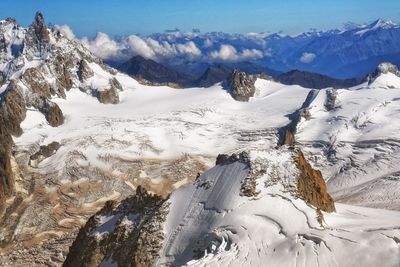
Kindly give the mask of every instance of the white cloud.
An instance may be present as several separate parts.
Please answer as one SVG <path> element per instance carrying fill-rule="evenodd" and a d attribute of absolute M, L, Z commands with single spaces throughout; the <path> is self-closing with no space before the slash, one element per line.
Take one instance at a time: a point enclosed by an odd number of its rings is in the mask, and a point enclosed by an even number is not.
<path fill-rule="evenodd" d="M 71 29 L 68 25 L 55 25 L 54 28 L 58 30 L 61 34 L 68 38 L 68 39 L 73 40 L 75 39 L 75 35 Z"/>
<path fill-rule="evenodd" d="M 316 57 L 316 55 L 312 53 L 310 53 L 304 52 L 301 57 L 300 60 L 303 63 L 308 64 L 314 61 Z"/>
<path fill-rule="evenodd" d="M 141 38 L 135 35 L 132 35 L 127 38 L 128 44 L 129 46 L 131 51 L 134 51 L 134 53 L 142 56 L 146 58 L 150 58 L 153 59 L 155 58 L 155 54 L 152 48 Z"/>
<path fill-rule="evenodd" d="M 263 52 L 259 50 L 255 49 L 245 49 L 241 52 L 239 53 L 233 46 L 225 44 L 221 45 L 219 50 L 213 51 L 210 54 L 211 59 L 217 60 L 228 61 L 235 61 L 246 60 L 255 59 L 263 57 Z"/>
<path fill-rule="evenodd" d="M 236 61 L 238 57 L 237 52 L 237 51 L 233 46 L 224 44 L 225 45 L 221 45 L 219 50 L 217 51 L 212 51 L 210 54 L 211 58 L 214 59 L 226 61 Z"/>
<path fill-rule="evenodd" d="M 89 50 L 97 56 L 103 59 L 106 59 L 111 58 L 117 56 L 120 51 L 123 47 L 109 37 L 106 33 L 98 32 L 95 38 L 91 40 L 85 37 L 84 38 L 80 40 L 82 44 L 86 46 Z"/>
<path fill-rule="evenodd" d="M 191 56 L 197 57 L 201 55 L 202 52 L 201 51 L 196 45 L 193 41 L 190 41 L 185 44 L 177 44 L 177 46 L 176 46 L 179 53 L 184 54 Z"/>
<path fill-rule="evenodd" d="M 106 33 L 98 32 L 93 40 L 86 37 L 78 39 L 68 25 L 56 25 L 55 28 L 60 31 L 63 35 L 72 40 L 75 40 L 81 43 L 97 56 L 105 60 L 115 60 L 121 62 L 127 60 L 135 55 L 140 55 L 144 57 L 158 61 L 166 61 L 182 59 L 205 61 L 232 61 L 251 60 L 261 58 L 269 53 L 257 49 L 237 48 L 229 44 L 224 43 L 220 45 L 219 49 L 206 53 L 202 52 L 216 44 L 211 39 L 207 38 L 200 44 L 201 50 L 193 40 L 199 33 L 183 33 L 179 32 L 169 33 L 162 38 L 157 38 L 157 36 L 143 37 L 136 35 L 132 35 L 115 40 L 109 37 Z"/>

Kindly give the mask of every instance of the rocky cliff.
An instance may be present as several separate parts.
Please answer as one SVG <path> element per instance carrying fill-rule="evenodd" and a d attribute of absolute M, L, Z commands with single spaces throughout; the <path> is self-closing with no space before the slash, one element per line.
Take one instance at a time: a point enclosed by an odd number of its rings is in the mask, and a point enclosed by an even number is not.
<path fill-rule="evenodd" d="M 74 87 L 98 98 L 101 103 L 110 103 L 115 104 L 119 102 L 119 93 L 123 88 L 115 77 L 116 71 L 104 64 L 82 45 L 68 39 L 55 29 L 46 27 L 44 16 L 40 13 L 36 13 L 33 23 L 27 28 L 20 27 L 14 19 L 8 19 L 0 22 L 0 97 L 1 111 L 0 118 L 1 122 L 0 129 L 1 176 L 0 181 L 0 203 L 5 203 L 5 198 L 11 196 L 13 191 L 13 178 L 14 174 L 11 167 L 13 144 L 12 136 L 18 136 L 22 134 L 20 124 L 24 119 L 27 108 L 41 112 L 50 126 L 57 127 L 63 124 L 65 119 L 62 111 L 59 106 L 55 103 L 54 98 L 66 98 L 66 92 Z"/>
<path fill-rule="evenodd" d="M 256 79 L 251 75 L 249 75 L 243 72 L 241 72 L 237 69 L 235 69 L 228 78 L 227 81 L 228 85 L 228 89 L 232 96 L 235 100 L 245 102 L 249 101 L 250 98 L 254 96 L 255 92 L 255 86 L 254 84 Z"/>
<path fill-rule="evenodd" d="M 162 230 L 162 224 L 165 220 L 166 215 L 168 211 L 168 206 L 162 198 L 158 196 L 150 194 L 140 186 L 136 190 L 136 194 L 124 200 L 119 204 L 111 201 L 106 203 L 103 209 L 90 218 L 84 227 L 80 230 L 76 239 L 70 248 L 69 253 L 63 265 L 64 267 L 109 265 L 114 264 L 118 266 L 152 266 L 158 256 L 158 252 L 161 248 L 164 237 Z"/>

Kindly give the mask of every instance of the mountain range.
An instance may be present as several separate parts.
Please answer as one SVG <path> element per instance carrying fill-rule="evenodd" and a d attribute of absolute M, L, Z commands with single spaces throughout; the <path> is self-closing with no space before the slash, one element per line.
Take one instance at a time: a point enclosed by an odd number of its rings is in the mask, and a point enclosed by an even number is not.
<path fill-rule="evenodd" d="M 58 27 L 47 27 L 44 16 L 38 12 L 31 25 L 24 29 L 13 18 L 0 21 L 0 263 L 4 266 L 263 266 L 267 263 L 271 266 L 398 266 L 400 262 L 400 169 L 399 165 L 400 135 L 400 70 L 392 63 L 380 63 L 359 78 L 344 80 L 304 71 L 292 71 L 271 76 L 263 71 L 241 71 L 231 64 L 202 64 L 205 69 L 197 75 L 189 75 L 174 64 L 136 56 L 123 63 L 118 70 L 108 65 L 83 43 L 65 36 Z M 258 34 L 251 38 L 273 40 L 288 58 L 300 56 L 312 66 L 326 57 L 311 49 L 313 42 L 327 36 L 355 35 L 366 41 L 367 36 L 397 31 L 397 25 L 380 21 L 375 23 L 338 32 L 312 33 L 294 37 Z M 278 45 L 285 38 L 309 48 L 300 52 L 293 47 Z M 382 47 L 375 42 L 375 50 L 380 53 Z M 165 38 L 167 33 L 154 38 Z M 343 52 L 350 46 L 342 45 Z M 235 42 L 248 42 L 239 38 Z M 332 43 L 328 50 L 337 47 Z"/>
<path fill-rule="evenodd" d="M 209 66 L 221 63 L 227 65 L 231 68 L 238 68 L 251 73 L 263 71 L 272 76 L 276 76 L 280 73 L 297 70 L 317 73 L 340 79 L 357 78 L 364 77 L 374 70 L 380 62 L 390 62 L 396 65 L 400 64 L 399 54 L 400 34 L 400 27 L 396 23 L 380 19 L 368 24 L 348 24 L 343 28 L 324 31 L 315 30 L 295 35 L 288 35 L 280 33 L 263 33 L 231 34 L 219 32 L 208 33 L 171 31 L 144 36 L 133 35 L 112 40 L 103 33 L 90 41 L 83 42 L 96 54 L 115 67 L 126 61 L 135 55 L 140 55 L 146 58 L 154 60 L 178 72 L 198 77 L 205 72 Z M 106 53 L 101 50 L 105 43 L 115 48 L 112 52 Z"/>

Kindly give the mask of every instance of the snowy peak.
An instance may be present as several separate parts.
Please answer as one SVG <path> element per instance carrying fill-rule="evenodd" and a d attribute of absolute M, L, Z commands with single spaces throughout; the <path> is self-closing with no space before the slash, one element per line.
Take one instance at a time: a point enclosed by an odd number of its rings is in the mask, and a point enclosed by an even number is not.
<path fill-rule="evenodd" d="M 397 24 L 390 20 L 387 20 L 379 19 L 375 21 L 368 26 L 369 29 L 387 29 L 399 26 Z"/>
<path fill-rule="evenodd" d="M 379 64 L 375 71 L 369 75 L 368 75 L 367 79 L 370 86 L 380 87 L 395 88 L 400 88 L 400 72 L 398 68 L 394 64 L 388 63 L 383 63 Z"/>

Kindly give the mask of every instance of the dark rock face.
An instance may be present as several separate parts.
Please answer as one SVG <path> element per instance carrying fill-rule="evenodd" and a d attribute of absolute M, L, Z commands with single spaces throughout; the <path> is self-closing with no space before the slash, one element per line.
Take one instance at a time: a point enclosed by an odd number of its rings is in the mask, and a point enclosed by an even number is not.
<path fill-rule="evenodd" d="M 43 102 L 43 106 L 39 107 L 39 110 L 45 115 L 46 119 L 51 126 L 53 127 L 57 127 L 63 124 L 64 122 L 64 118 L 63 114 L 61 110 L 57 104 L 45 99 Z"/>
<path fill-rule="evenodd" d="M 213 85 L 219 82 L 224 81 L 229 77 L 232 72 L 232 68 L 230 68 L 224 65 L 220 64 L 219 64 L 215 66 L 210 66 L 204 73 L 204 74 L 197 79 L 194 83 L 195 86 L 202 87 L 208 87 Z"/>
<path fill-rule="evenodd" d="M 61 146 L 60 143 L 56 142 L 52 142 L 51 144 L 45 145 L 40 146 L 39 151 L 34 154 L 31 157 L 30 155 L 29 163 L 32 167 L 36 167 L 38 163 L 44 159 L 49 157 L 53 155 Z"/>
<path fill-rule="evenodd" d="M 288 85 L 299 85 L 306 88 L 321 89 L 330 87 L 337 88 L 346 88 L 350 87 L 355 86 L 362 83 L 363 79 L 354 78 L 352 79 L 346 79 L 344 80 L 332 78 L 328 76 L 320 74 L 304 71 L 294 70 L 289 72 L 278 75 L 275 80 L 283 84 Z"/>
<path fill-rule="evenodd" d="M 47 97 L 51 97 L 50 87 L 43 76 L 38 70 L 37 68 L 28 68 L 24 73 L 21 78 L 22 82 L 30 88 L 33 92 L 39 96 Z"/>
<path fill-rule="evenodd" d="M 32 26 L 36 35 L 36 36 L 39 41 L 40 42 L 49 43 L 50 41 L 49 33 L 48 33 L 44 18 L 44 17 L 41 12 L 37 12 L 35 16 L 34 22 L 33 22 Z"/>
<path fill-rule="evenodd" d="M 110 84 L 110 88 L 102 91 L 97 91 L 95 92 L 96 96 L 101 103 L 106 104 L 118 104 L 119 102 L 119 97 L 118 90 L 122 90 L 122 87 L 118 81 L 114 78 L 112 79 L 110 79 L 109 84 Z"/>
<path fill-rule="evenodd" d="M 103 209 L 89 219 L 85 226 L 81 228 L 77 237 L 70 248 L 69 252 L 63 266 L 98 266 L 106 263 L 113 263 L 119 266 L 152 266 L 156 259 L 161 248 L 164 237 L 161 225 L 165 220 L 167 213 L 168 206 L 165 201 L 161 197 L 149 194 L 146 190 L 139 186 L 136 190 L 136 194 L 124 200 L 118 205 L 113 200 L 106 203 Z"/>
<path fill-rule="evenodd" d="M 284 127 L 280 129 L 279 145 L 285 145 L 294 146 L 295 144 L 295 135 L 297 131 L 297 126 L 301 119 L 302 118 L 306 119 L 306 120 L 310 119 L 309 107 L 312 101 L 316 96 L 318 94 L 318 90 L 312 90 L 308 93 L 307 97 L 300 108 L 298 110 L 291 114 L 289 114 L 290 123 Z"/>
<path fill-rule="evenodd" d="M 146 59 L 141 56 L 135 56 L 129 60 L 118 67 L 119 70 L 128 74 L 136 78 L 140 81 L 146 84 L 155 85 L 169 85 L 173 87 L 188 87 L 191 83 L 191 78 L 165 66 L 150 59 Z"/>
<path fill-rule="evenodd" d="M 71 59 L 61 55 L 56 55 L 53 60 L 52 62 L 52 66 L 54 66 L 54 70 L 56 75 L 59 94 L 60 96 L 64 96 L 64 90 L 68 90 L 72 88 L 73 84 L 72 73 L 68 70 L 74 67 L 74 63 Z"/>
<path fill-rule="evenodd" d="M 327 111 L 330 111 L 334 109 L 336 104 L 337 95 L 337 91 L 330 89 L 326 91 L 326 100 L 324 105 Z"/>
<path fill-rule="evenodd" d="M 231 74 L 227 81 L 228 83 L 229 89 L 232 96 L 235 100 L 243 102 L 247 102 L 250 98 L 254 96 L 255 92 L 255 78 L 251 75 L 249 75 L 236 69 L 231 73 Z"/>
<path fill-rule="evenodd" d="M 11 135 L 18 136 L 22 134 L 22 130 L 20 127 L 20 123 L 25 119 L 26 115 L 25 101 L 23 97 L 20 89 L 13 80 L 11 81 L 3 95 L 0 97 L 2 98 L 1 103 L 1 128 L 7 133 Z"/>
<path fill-rule="evenodd" d="M 302 152 L 299 150 L 295 159 L 296 164 L 300 172 L 300 175 L 298 179 L 297 188 L 299 196 L 305 201 L 310 204 L 321 210 L 328 212 L 335 212 L 335 207 L 334 202 L 332 198 L 327 191 L 327 187 L 320 171 L 313 169 L 309 163 L 306 160 Z"/>
<path fill-rule="evenodd" d="M 25 102 L 17 85 L 12 81 L 1 97 L 2 97 L 0 105 L 0 213 L 3 211 L 6 198 L 12 195 L 14 191 L 14 182 L 12 170 L 11 159 L 12 148 L 13 142 L 11 136 L 12 135 L 18 136 L 22 134 L 22 130 L 20 127 L 20 123 L 25 119 L 26 113 Z"/>
<path fill-rule="evenodd" d="M 84 59 L 82 59 L 79 64 L 78 75 L 79 80 L 82 82 L 92 77 L 94 74 L 92 70 L 89 66 L 86 60 Z"/>

